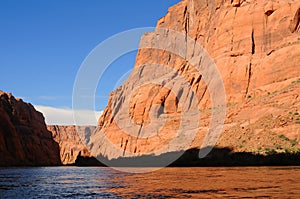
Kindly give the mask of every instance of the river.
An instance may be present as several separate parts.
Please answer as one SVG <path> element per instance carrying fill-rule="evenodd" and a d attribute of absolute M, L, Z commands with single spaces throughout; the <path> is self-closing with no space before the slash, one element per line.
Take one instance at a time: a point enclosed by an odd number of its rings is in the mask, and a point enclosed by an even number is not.
<path fill-rule="evenodd" d="M 300 167 L 230 167 L 166 168 L 156 171 L 148 173 L 137 174 L 121 172 L 110 168 L 96 167 L 36 167 L 34 168 L 0 168 L 0 198 L 215 198 L 219 197 L 226 198 L 249 198 L 253 197 L 258 198 L 300 198 Z"/>

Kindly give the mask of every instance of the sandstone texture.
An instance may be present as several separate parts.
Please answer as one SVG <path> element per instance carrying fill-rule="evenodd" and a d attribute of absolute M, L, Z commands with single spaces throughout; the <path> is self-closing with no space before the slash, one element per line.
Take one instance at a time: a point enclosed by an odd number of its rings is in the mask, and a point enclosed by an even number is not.
<path fill-rule="evenodd" d="M 270 150 L 283 151 L 294 151 L 299 150 L 300 134 L 300 18 L 300 0 L 294 0 L 216 0 L 208 1 L 184 0 L 169 9 L 167 14 L 158 21 L 156 31 L 146 34 L 142 37 L 133 72 L 124 84 L 111 93 L 108 105 L 99 120 L 98 127 L 89 140 L 89 147 L 94 156 L 101 155 L 111 158 L 149 154 L 157 155 L 165 152 L 181 150 L 201 146 L 210 127 L 212 113 L 216 108 L 211 96 L 216 97 L 217 90 L 209 90 L 214 78 L 206 79 L 207 73 L 200 73 L 189 60 L 199 63 L 204 72 L 213 67 L 197 49 L 197 45 L 203 46 L 215 64 L 221 76 L 225 90 L 226 106 L 226 115 L 221 135 L 218 139 L 217 147 L 230 147 L 235 151 L 241 151 L 257 153 L 264 153 Z M 174 30 L 185 36 L 184 41 L 180 36 L 172 34 Z M 183 84 L 178 80 L 179 75 L 189 84 Z M 170 76 L 170 68 L 177 73 Z M 192 104 L 196 96 L 196 107 Z M 160 44 L 164 48 L 157 48 Z M 178 51 L 183 50 L 183 55 Z"/>
<path fill-rule="evenodd" d="M 54 166 L 61 165 L 59 154 L 59 146 L 53 139 L 51 133 L 47 130 L 43 115 L 40 112 L 36 111 L 32 105 L 24 102 L 20 99 L 15 99 L 11 94 L 0 91 L 0 162 L 0 166 Z"/>
<path fill-rule="evenodd" d="M 82 157 L 91 157 L 91 156 L 87 148 L 86 148 L 84 143 L 83 143 L 80 135 L 83 135 L 89 137 L 93 131 L 94 131 L 95 127 L 89 126 L 64 126 L 52 125 L 48 125 L 47 128 L 50 132 L 52 132 L 53 139 L 59 144 L 60 152 L 60 157 L 61 161 L 64 165 L 73 164 L 74 164 L 76 160 L 79 156 Z"/>

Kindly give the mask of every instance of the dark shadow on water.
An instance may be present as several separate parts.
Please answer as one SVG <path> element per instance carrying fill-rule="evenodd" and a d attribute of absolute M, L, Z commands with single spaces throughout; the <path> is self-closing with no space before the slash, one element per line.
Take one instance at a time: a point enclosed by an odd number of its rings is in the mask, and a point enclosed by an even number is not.
<path fill-rule="evenodd" d="M 96 158 L 80 157 L 82 156 L 77 157 L 75 164 L 77 166 L 103 166 L 107 165 L 115 167 L 163 167 L 167 165 L 173 167 L 188 167 L 211 166 L 300 166 L 300 152 L 290 153 L 275 153 L 267 155 L 256 154 L 245 152 L 234 152 L 229 148 L 214 148 L 206 157 L 199 159 L 199 149 L 190 149 L 184 152 L 171 152 L 163 154 L 158 156 L 150 155 L 145 155 L 137 157 L 127 158 L 122 157 L 117 159 L 108 160 L 107 158 L 103 157 L 99 157 L 100 163 Z M 171 161 L 175 159 L 175 161 Z"/>

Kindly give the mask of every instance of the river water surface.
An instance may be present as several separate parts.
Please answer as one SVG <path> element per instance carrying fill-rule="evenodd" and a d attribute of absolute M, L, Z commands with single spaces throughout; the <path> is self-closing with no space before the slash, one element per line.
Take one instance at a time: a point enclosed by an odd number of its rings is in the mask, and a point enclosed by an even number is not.
<path fill-rule="evenodd" d="M 166 168 L 150 173 L 139 174 L 125 173 L 108 168 L 98 167 L 42 167 L 38 168 L 4 168 L 0 169 L 0 198 L 55 198 L 59 197 L 80 198 L 217 198 L 215 197 L 230 198 L 300 198 L 300 167 L 211 167 L 189 168 Z"/>

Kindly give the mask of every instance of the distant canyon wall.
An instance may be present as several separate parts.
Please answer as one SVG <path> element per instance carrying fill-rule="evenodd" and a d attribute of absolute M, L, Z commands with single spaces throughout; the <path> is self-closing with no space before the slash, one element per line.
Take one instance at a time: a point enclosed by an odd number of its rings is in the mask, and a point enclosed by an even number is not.
<path fill-rule="evenodd" d="M 60 157 L 61 161 L 64 165 L 73 164 L 75 163 L 77 158 L 80 157 L 92 157 L 90 153 L 83 142 L 82 143 L 81 135 L 84 136 L 89 136 L 93 132 L 96 127 L 90 126 L 66 126 L 52 125 L 48 125 L 47 128 L 52 134 L 54 140 L 59 144 L 60 152 Z"/>
<path fill-rule="evenodd" d="M 54 166 L 75 164 L 78 157 L 88 160 L 93 157 L 92 156 L 81 140 L 81 136 L 89 136 L 95 128 L 91 126 L 78 126 L 66 126 L 50 125 L 46 126 L 42 113 L 36 111 L 31 104 L 23 102 L 22 99 L 15 99 L 11 94 L 0 91 L 0 166 Z M 85 164 L 84 160 L 81 164 Z"/>

